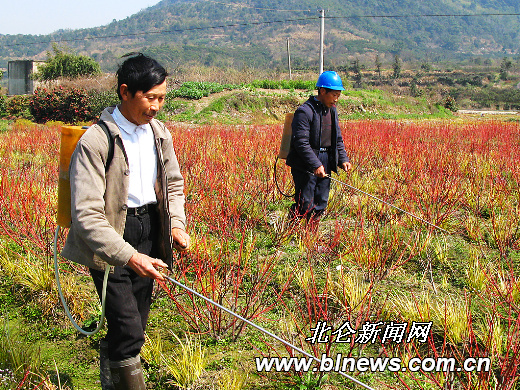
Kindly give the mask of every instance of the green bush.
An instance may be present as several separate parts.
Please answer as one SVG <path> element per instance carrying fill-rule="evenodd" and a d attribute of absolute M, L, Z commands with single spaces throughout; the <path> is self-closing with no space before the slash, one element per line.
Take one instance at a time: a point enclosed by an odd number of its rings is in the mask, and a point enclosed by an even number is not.
<path fill-rule="evenodd" d="M 231 85 L 223 85 L 218 83 L 210 82 L 190 82 L 192 81 L 183 83 L 178 89 L 176 89 L 168 92 L 167 97 L 169 99 L 177 97 L 181 97 L 186 99 L 190 99 L 197 100 L 210 95 L 211 94 L 220 92 L 226 89 L 232 89 L 237 86 Z"/>
<path fill-rule="evenodd" d="M 11 118 L 15 118 L 30 119 L 32 118 L 30 110 L 30 96 L 24 95 L 16 95 L 6 99 L 6 106 L 5 106 L 7 117 Z"/>
<path fill-rule="evenodd" d="M 30 110 L 34 118 L 37 123 L 44 123 L 50 121 L 61 121 L 67 123 L 72 123 L 88 121 L 95 117 L 91 111 L 87 91 L 76 88 L 66 88 L 62 86 L 58 86 L 50 89 L 44 88 L 38 88 L 30 100 Z"/>
<path fill-rule="evenodd" d="M 88 100 L 89 110 L 94 116 L 99 117 L 104 109 L 107 107 L 114 106 L 120 103 L 120 101 L 116 93 L 112 91 L 98 91 L 92 90 L 88 92 Z"/>
<path fill-rule="evenodd" d="M 457 112 L 458 111 L 458 107 L 455 99 L 451 96 L 447 96 L 444 101 L 443 104 L 444 107 L 449 110 L 453 112 Z"/>
<path fill-rule="evenodd" d="M 50 80 L 54 80 L 62 77 L 74 79 L 83 76 L 93 76 L 101 73 L 100 66 L 91 58 L 85 56 L 72 54 L 59 49 L 57 45 L 53 45 L 53 53 L 47 53 L 48 58 L 45 64 L 40 66 L 35 74 L 35 78 L 43 81 Z"/>
<path fill-rule="evenodd" d="M 253 80 L 248 86 L 255 88 L 270 89 L 284 89 L 291 90 L 295 89 L 314 90 L 316 87 L 316 82 L 307 80 Z"/>
<path fill-rule="evenodd" d="M 0 94 L 0 117 L 3 117 L 7 115 L 6 106 L 6 101 L 7 99 L 5 95 Z"/>

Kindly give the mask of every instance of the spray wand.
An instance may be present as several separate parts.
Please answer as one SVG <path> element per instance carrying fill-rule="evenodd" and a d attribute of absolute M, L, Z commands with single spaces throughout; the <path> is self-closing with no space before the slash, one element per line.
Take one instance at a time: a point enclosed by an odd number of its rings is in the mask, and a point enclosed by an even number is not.
<path fill-rule="evenodd" d="M 416 219 L 425 223 L 446 233 L 451 234 L 448 231 L 428 221 L 413 214 L 394 205 L 369 193 L 368 193 L 350 185 L 347 183 L 334 178 L 330 175 L 326 175 L 326 177 L 333 181 L 345 186 L 353 190 L 363 194 L 381 202 Z"/>
<path fill-rule="evenodd" d="M 204 300 L 233 316 L 272 338 L 273 338 L 287 346 L 321 364 L 321 360 L 298 347 L 293 345 L 287 341 L 256 324 L 250 321 L 236 313 L 194 290 L 174 279 L 166 275 L 162 274 L 164 278 L 165 278 L 174 284 Z M 373 388 L 342 371 L 337 371 L 338 374 L 363 387 L 368 390 L 374 390 Z"/>

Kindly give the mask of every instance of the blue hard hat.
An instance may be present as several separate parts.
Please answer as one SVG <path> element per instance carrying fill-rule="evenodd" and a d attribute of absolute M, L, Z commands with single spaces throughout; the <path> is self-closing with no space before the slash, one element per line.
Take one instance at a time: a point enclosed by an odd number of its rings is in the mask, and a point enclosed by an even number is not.
<path fill-rule="evenodd" d="M 324 71 L 319 77 L 316 86 L 317 88 L 321 88 L 321 87 L 334 90 L 338 90 L 342 91 L 344 88 L 340 76 L 334 71 Z"/>

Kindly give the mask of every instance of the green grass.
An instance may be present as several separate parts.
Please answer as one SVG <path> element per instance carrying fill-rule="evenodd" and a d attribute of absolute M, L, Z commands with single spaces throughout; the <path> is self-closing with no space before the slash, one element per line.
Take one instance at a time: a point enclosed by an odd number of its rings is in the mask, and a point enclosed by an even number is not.
<path fill-rule="evenodd" d="M 316 88 L 316 81 L 300 80 L 255 80 L 245 86 L 252 88 L 273 89 L 280 89 L 291 90 L 300 89 L 312 91 Z"/>
<path fill-rule="evenodd" d="M 183 83 L 178 89 L 171 90 L 167 94 L 167 98 L 170 99 L 178 97 L 186 99 L 197 100 L 210 95 L 211 94 L 222 92 L 224 90 L 236 89 L 241 87 L 237 85 L 233 85 L 221 84 L 213 82 L 196 82 L 191 81 Z"/>
<path fill-rule="evenodd" d="M 453 117 L 453 113 L 435 102 L 431 102 L 423 97 L 415 98 L 408 96 L 397 96 L 381 90 L 368 90 L 345 90 L 338 103 L 338 111 L 340 119 L 349 120 L 374 119 L 374 120 L 421 119 L 437 119 Z"/>
<path fill-rule="evenodd" d="M 181 122 L 189 122 L 201 124 L 218 123 L 225 124 L 258 123 L 265 122 L 269 123 L 280 122 L 284 120 L 285 113 L 292 112 L 314 92 L 314 84 L 308 81 L 288 80 L 277 81 L 267 80 L 257 80 L 243 86 L 221 85 L 214 83 L 185 83 L 177 90 L 169 92 L 166 103 L 160 118 Z M 360 120 L 364 119 L 383 120 L 388 119 L 393 120 L 406 119 L 411 120 L 452 118 L 454 114 L 436 102 L 430 101 L 424 97 L 395 96 L 388 92 L 375 89 L 371 90 L 345 90 L 338 103 L 338 112 L 341 120 Z M 210 96 L 210 100 L 195 107 L 195 102 L 206 96 Z M 225 90 L 229 93 L 211 99 L 211 95 Z"/>
<path fill-rule="evenodd" d="M 0 119 L 0 134 L 3 133 L 7 132 L 10 128 L 10 120 Z"/>

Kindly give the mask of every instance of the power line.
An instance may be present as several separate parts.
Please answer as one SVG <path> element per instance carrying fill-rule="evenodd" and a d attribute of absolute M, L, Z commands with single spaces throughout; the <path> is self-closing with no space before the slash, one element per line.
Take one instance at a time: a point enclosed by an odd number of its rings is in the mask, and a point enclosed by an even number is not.
<path fill-rule="evenodd" d="M 234 27 L 239 27 L 260 25 L 282 23 L 288 23 L 302 21 L 317 20 L 321 17 L 307 17 L 303 18 L 253 22 L 235 23 L 212 26 L 194 27 L 133 33 L 76 38 L 31 42 L 9 44 L 5 44 L 4 47 L 12 47 L 26 45 L 33 45 L 54 43 L 71 42 L 87 40 L 134 37 L 148 35 L 179 33 L 190 31 L 198 31 Z M 419 14 L 415 15 L 411 14 L 407 15 L 362 15 L 340 16 L 325 16 L 325 19 L 359 19 L 376 18 L 380 19 L 387 18 L 391 19 L 406 18 L 432 18 L 455 17 L 483 17 L 506 16 L 520 16 L 520 13 L 484 13 L 482 14 Z"/>
<path fill-rule="evenodd" d="M 520 16 L 520 13 L 484 13 L 482 14 L 436 14 L 398 15 L 363 15 L 341 16 L 326 16 L 325 19 L 337 19 L 376 18 L 413 18 L 436 17 L 479 17 L 502 16 Z"/>

